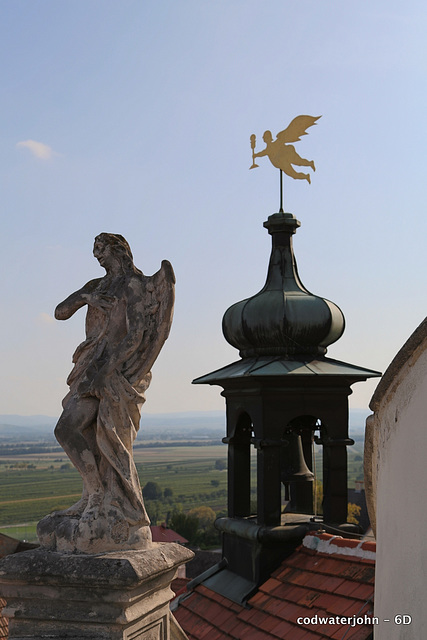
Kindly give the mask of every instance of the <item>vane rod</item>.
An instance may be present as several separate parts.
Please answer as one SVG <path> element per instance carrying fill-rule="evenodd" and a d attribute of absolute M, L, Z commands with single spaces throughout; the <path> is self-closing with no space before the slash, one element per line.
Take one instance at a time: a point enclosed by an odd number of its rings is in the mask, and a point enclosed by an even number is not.
<path fill-rule="evenodd" d="M 279 213 L 284 213 L 283 204 L 283 173 L 281 169 L 280 170 L 280 206 Z"/>

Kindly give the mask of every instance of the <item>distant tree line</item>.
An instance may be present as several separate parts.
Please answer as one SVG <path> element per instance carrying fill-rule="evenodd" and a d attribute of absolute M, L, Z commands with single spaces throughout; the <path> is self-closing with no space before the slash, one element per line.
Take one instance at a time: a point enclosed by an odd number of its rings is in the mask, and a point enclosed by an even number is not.
<path fill-rule="evenodd" d="M 166 488 L 162 490 L 159 484 L 155 482 L 150 481 L 145 484 L 142 490 L 143 495 L 144 499 L 149 500 L 160 500 L 163 498 L 173 497 L 173 490 L 170 488 Z"/>
<path fill-rule="evenodd" d="M 10 444 L 4 445 L 0 445 L 0 456 L 12 456 L 29 454 L 50 453 L 57 453 L 63 451 L 60 446 L 55 446 L 40 443 L 36 444 L 21 445 L 23 444 L 15 445 Z"/>
<path fill-rule="evenodd" d="M 210 507 L 205 503 L 219 498 L 225 498 L 226 490 L 222 489 L 208 493 L 194 495 L 190 496 L 182 495 L 175 496 L 172 487 L 162 488 L 156 481 L 148 481 L 143 487 L 142 492 L 146 509 L 152 525 L 164 522 L 172 529 L 188 540 L 191 545 L 195 545 L 205 549 L 220 546 L 220 536 L 213 524 L 218 514 Z M 188 511 L 184 511 L 181 502 L 188 502 L 190 498 L 193 505 L 195 500 L 199 502 L 200 506 L 194 507 Z M 216 488 L 219 482 L 213 478 L 211 485 Z"/>
<path fill-rule="evenodd" d="M 221 440 L 191 440 L 185 441 L 182 440 L 178 441 L 161 441 L 142 443 L 138 443 L 134 445 L 134 449 L 143 448 L 151 448 L 174 447 L 190 447 L 211 446 L 215 446 L 223 444 Z"/>
<path fill-rule="evenodd" d="M 186 513 L 177 510 L 173 511 L 168 519 L 167 524 L 170 528 L 178 533 L 188 540 L 191 545 L 206 549 L 221 546 L 220 533 L 214 528 L 214 522 L 218 516 L 213 509 L 207 506 L 201 506 L 190 510 Z"/>

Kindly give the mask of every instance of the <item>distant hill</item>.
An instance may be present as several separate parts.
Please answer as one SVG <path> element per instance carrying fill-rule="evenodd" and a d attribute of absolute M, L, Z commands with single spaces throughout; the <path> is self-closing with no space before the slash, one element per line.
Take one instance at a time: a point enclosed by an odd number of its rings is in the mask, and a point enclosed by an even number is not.
<path fill-rule="evenodd" d="M 14 414 L 0 414 L 0 423 L 1 425 L 5 424 L 17 426 L 28 427 L 39 427 L 54 426 L 59 418 L 55 417 L 42 415 L 35 415 L 25 416 Z"/>
<path fill-rule="evenodd" d="M 350 434 L 360 433 L 364 434 L 365 428 L 366 418 L 373 412 L 368 409 L 351 409 L 350 412 L 349 422 L 350 424 Z"/>
<path fill-rule="evenodd" d="M 41 440 L 53 438 L 53 430 L 58 418 L 40 415 L 24 416 L 10 414 L 0 415 L 0 439 L 16 440 L 35 439 L 41 439 Z"/>
<path fill-rule="evenodd" d="M 141 425 L 152 426 L 170 426 L 171 428 L 192 427 L 196 424 L 206 426 L 225 426 L 225 411 L 206 411 L 202 412 L 192 411 L 187 412 L 165 413 L 154 414 L 142 412 L 141 421 Z"/>
<path fill-rule="evenodd" d="M 180 436 L 198 438 L 222 437 L 225 432 L 225 413 L 220 411 L 204 412 L 183 412 L 154 414 L 142 413 L 139 439 L 149 439 L 168 436 L 176 438 Z M 53 431 L 58 418 L 49 416 L 37 415 L 32 416 L 10 415 L 0 415 L 0 440 L 48 439 L 53 437 Z"/>
<path fill-rule="evenodd" d="M 195 437 L 199 436 L 204 437 L 222 437 L 225 433 L 225 412 L 221 411 L 208 411 L 204 412 L 184 412 L 157 414 L 142 413 L 140 427 L 142 438 L 143 434 L 162 433 L 166 432 L 176 437 L 181 434 Z"/>
<path fill-rule="evenodd" d="M 186 412 L 162 413 L 156 414 L 142 413 L 139 439 L 144 439 L 162 436 L 168 436 L 176 438 L 180 436 L 197 438 L 222 437 L 225 433 L 225 411 L 190 411 Z M 22 440 L 27 438 L 34 439 L 48 439 L 53 438 L 53 430 L 57 421 L 56 417 L 40 415 L 24 416 L 22 415 L 0 415 L 0 439 Z M 350 433 L 364 433 L 365 421 L 371 411 L 362 409 L 352 409 L 350 413 Z"/>

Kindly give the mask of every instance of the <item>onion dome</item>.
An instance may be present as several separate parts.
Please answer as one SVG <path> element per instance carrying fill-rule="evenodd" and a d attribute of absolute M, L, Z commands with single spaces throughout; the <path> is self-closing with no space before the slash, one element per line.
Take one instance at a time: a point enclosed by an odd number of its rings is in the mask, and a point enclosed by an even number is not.
<path fill-rule="evenodd" d="M 343 333 L 345 325 L 344 315 L 338 306 L 328 300 L 310 293 L 304 286 L 299 278 L 292 245 L 292 237 L 301 223 L 291 213 L 274 213 L 264 224 L 272 238 L 272 249 L 266 283 L 262 290 L 255 295 L 232 305 L 225 313 L 223 319 L 223 332 L 227 341 L 240 351 L 240 357 L 269 356 L 294 357 L 298 354 L 315 356 L 324 355 L 328 346 L 339 339 Z"/>

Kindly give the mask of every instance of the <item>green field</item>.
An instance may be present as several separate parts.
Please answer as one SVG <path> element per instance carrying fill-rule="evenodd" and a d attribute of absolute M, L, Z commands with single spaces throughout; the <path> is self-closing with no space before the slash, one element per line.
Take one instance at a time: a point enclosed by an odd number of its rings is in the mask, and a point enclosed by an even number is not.
<path fill-rule="evenodd" d="M 56 453 L 45 454 L 29 454 L 0 459 L 0 531 L 13 537 L 30 540 L 35 539 L 35 523 L 45 515 L 55 510 L 64 509 L 74 503 L 81 495 L 82 485 L 79 475 L 69 462 L 65 454 Z M 153 523 L 161 523 L 174 509 L 187 511 L 201 505 L 211 506 L 217 513 L 226 510 L 227 472 L 215 469 L 215 460 L 226 460 L 227 448 L 224 444 L 205 446 L 173 446 L 136 449 L 134 456 L 142 487 L 149 481 L 156 482 L 162 490 L 172 489 L 172 496 L 154 501 L 146 501 L 146 506 Z M 354 486 L 354 480 L 363 479 L 363 441 L 359 441 L 348 449 L 349 456 L 348 467 L 349 487 Z M 255 492 L 256 478 L 256 455 L 252 460 L 252 491 Z M 321 478 L 321 453 L 317 450 L 316 457 L 317 478 Z"/>
<path fill-rule="evenodd" d="M 57 453 L 19 456 L 7 459 L 0 459 L 0 531 L 13 537 L 31 539 L 35 537 L 35 523 L 45 515 L 55 510 L 67 508 L 79 498 L 82 488 L 81 478 L 78 473 L 69 463 L 65 454 L 60 458 Z M 164 447 L 135 450 L 135 460 L 142 487 L 149 481 L 157 482 L 163 490 L 167 488 L 172 489 L 172 497 L 154 502 L 147 501 L 147 508 L 152 520 L 164 520 L 168 512 L 177 509 L 188 510 L 202 504 L 210 506 L 216 511 L 223 511 L 226 507 L 226 471 L 215 470 L 215 461 L 219 459 L 226 460 L 226 445 L 212 446 L 182 447 Z M 25 525 L 13 528 L 9 525 Z"/>

